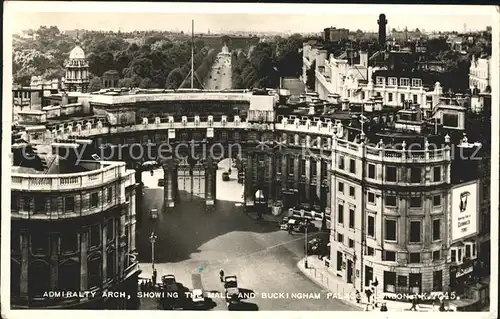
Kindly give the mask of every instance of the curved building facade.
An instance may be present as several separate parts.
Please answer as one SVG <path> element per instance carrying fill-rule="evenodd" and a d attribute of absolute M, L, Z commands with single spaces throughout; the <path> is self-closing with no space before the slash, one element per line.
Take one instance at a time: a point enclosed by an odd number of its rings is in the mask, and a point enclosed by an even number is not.
<path fill-rule="evenodd" d="M 91 148 L 108 161 L 125 161 L 130 168 L 143 161 L 156 160 L 162 163 L 164 170 L 164 205 L 167 210 L 176 206 L 180 172 L 187 167 L 198 167 L 205 181 L 204 195 L 207 208 L 215 206 L 215 162 L 224 157 L 240 158 L 246 209 L 251 210 L 261 201 L 260 193 L 270 208 L 274 205 L 321 212 L 320 217 L 331 230 L 331 252 L 329 270 L 360 290 L 378 281 L 377 292 L 390 294 L 447 291 L 469 261 L 480 255 L 479 242 L 487 232 L 481 225 L 489 218 L 477 213 L 484 198 L 477 186 L 484 178 L 475 173 L 476 162 L 466 169 L 454 160 L 455 144 L 468 145 L 460 130 L 439 126 L 440 134 L 434 135 L 414 109 L 402 113 L 396 109 L 375 109 L 366 104 L 363 123 L 360 128 L 360 112 L 342 110 L 346 106 L 324 104 L 333 111 L 321 113 L 313 107 L 301 111 L 277 108 L 277 97 L 243 92 L 168 92 L 156 93 L 145 91 L 136 93 L 88 94 L 81 99 L 94 111 L 92 117 L 46 123 L 37 133 L 25 132 L 29 143 L 88 140 Z M 122 283 L 128 275 L 125 255 L 133 252 L 133 228 L 128 228 L 135 214 L 133 173 L 120 164 L 115 164 L 119 173 L 86 173 L 88 182 L 96 174 L 102 174 L 93 185 L 73 176 L 13 176 L 13 229 L 18 248 L 13 249 L 13 263 L 18 263 L 19 275 L 12 282 L 22 282 L 14 295 L 23 296 L 32 289 L 36 292 L 57 287 L 61 264 L 73 264 L 72 287 L 106 289 L 108 283 Z M 31 230 L 43 222 L 47 244 L 39 257 L 30 250 Z M 44 265 L 40 273 L 50 274 L 48 283 L 30 288 L 29 265 L 34 261 Z M 61 240 L 67 223 L 72 223 L 76 234 L 71 241 Z M 139 156 L 126 156 L 137 143 L 150 150 Z M 461 226 L 457 235 L 458 214 L 469 215 L 470 228 Z M 473 186 L 479 195 L 470 198 L 463 214 L 462 194 L 472 193 Z M 457 180 L 452 177 L 459 169 L 471 172 L 469 176 Z M 24 201 L 26 192 L 30 196 L 47 195 L 42 200 Z M 67 204 L 79 213 L 66 211 L 65 201 L 68 196 L 75 198 Z M 188 156 L 188 163 L 177 158 L 178 153 Z M 114 262 L 114 269 L 108 274 L 108 266 Z M 66 242 L 73 243 L 73 248 L 65 248 Z M 67 182 L 76 188 L 67 188 Z M 45 241 L 36 239 L 37 244 Z"/>

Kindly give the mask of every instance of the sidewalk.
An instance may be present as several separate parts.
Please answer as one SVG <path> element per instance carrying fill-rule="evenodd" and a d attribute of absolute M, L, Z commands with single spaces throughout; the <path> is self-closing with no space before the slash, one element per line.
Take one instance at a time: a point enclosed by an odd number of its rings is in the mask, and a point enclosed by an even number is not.
<path fill-rule="evenodd" d="M 315 256 L 308 256 L 308 267 L 306 270 L 304 263 L 304 258 L 298 262 L 297 266 L 302 273 L 324 288 L 340 298 L 345 302 L 364 311 L 380 311 L 380 306 L 382 302 L 386 304 L 388 311 L 409 311 L 411 304 L 406 302 L 401 302 L 386 300 L 379 300 L 377 308 L 374 308 L 372 304 L 369 305 L 365 294 L 361 292 L 361 300 L 358 304 L 355 299 L 356 289 L 353 285 L 346 283 L 329 271 L 324 264 L 324 260 L 320 260 Z M 427 312 L 438 311 L 438 304 L 434 307 L 431 305 L 421 304 L 417 306 L 419 312 Z"/>

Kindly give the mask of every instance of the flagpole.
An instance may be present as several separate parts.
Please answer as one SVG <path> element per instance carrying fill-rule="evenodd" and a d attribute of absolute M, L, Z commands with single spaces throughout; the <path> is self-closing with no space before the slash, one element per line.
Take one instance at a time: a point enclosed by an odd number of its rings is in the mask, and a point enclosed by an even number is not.
<path fill-rule="evenodd" d="M 192 21 L 192 26 L 191 51 L 191 89 L 194 89 L 194 18 Z"/>

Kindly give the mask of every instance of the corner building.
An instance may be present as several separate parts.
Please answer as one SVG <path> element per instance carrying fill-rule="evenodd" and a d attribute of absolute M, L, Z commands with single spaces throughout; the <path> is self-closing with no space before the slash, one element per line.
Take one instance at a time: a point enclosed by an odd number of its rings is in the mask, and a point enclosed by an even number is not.
<path fill-rule="evenodd" d="M 140 271 L 135 256 L 135 180 L 133 170 L 127 170 L 124 163 L 87 160 L 78 163 L 50 153 L 50 148 L 76 150 L 82 146 L 75 143 L 55 143 L 30 147 L 22 143 L 14 143 L 11 202 L 11 308 L 120 309 L 134 309 L 137 305 L 137 284 Z M 129 292 L 131 299 L 108 299 L 101 297 L 104 291 Z M 64 296 L 49 296 L 49 292 L 80 292 L 95 292 L 95 296 L 84 297 Z M 31 151 L 34 161 L 23 160 L 20 153 L 22 147 Z"/>

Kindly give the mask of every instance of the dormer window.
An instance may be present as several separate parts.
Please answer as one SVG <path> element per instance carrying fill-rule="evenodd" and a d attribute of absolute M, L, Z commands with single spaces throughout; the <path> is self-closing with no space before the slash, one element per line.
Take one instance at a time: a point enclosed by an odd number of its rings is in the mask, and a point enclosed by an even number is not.
<path fill-rule="evenodd" d="M 412 79 L 412 87 L 422 87 L 422 80 L 420 79 Z"/>
<path fill-rule="evenodd" d="M 397 84 L 397 78 L 395 77 L 389 77 L 388 79 L 389 85 L 391 85 L 396 86 Z"/>
<path fill-rule="evenodd" d="M 410 82 L 408 78 L 400 78 L 400 86 L 409 86 L 409 82 Z"/>
<path fill-rule="evenodd" d="M 379 85 L 384 85 L 385 83 L 385 78 L 383 77 L 377 76 L 376 79 L 376 84 Z"/>

